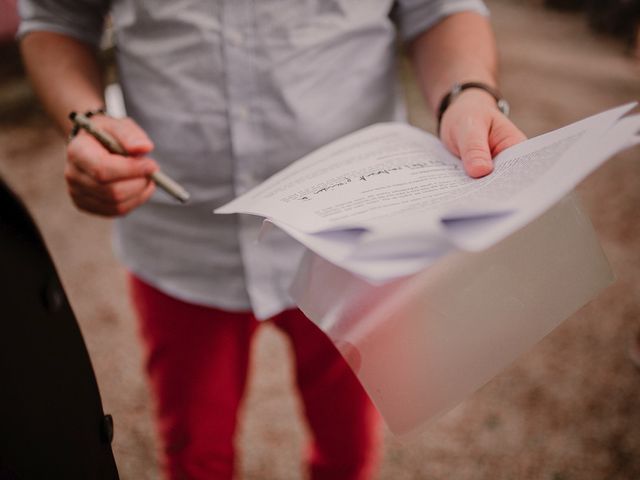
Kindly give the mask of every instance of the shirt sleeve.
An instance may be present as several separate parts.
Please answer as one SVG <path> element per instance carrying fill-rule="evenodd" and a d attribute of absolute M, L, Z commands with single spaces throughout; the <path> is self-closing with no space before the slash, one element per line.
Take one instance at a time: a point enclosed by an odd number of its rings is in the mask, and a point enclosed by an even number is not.
<path fill-rule="evenodd" d="M 476 12 L 485 16 L 489 16 L 489 11 L 482 0 L 397 0 L 394 9 L 394 19 L 398 27 L 400 38 L 405 42 L 410 41 L 434 25 L 447 16 L 464 11 L 469 11 Z"/>
<path fill-rule="evenodd" d="M 18 0 L 18 9 L 21 20 L 17 35 L 18 40 L 33 31 L 45 31 L 65 34 L 94 46 L 98 46 L 103 32 L 104 20 L 110 6 L 110 0 Z"/>

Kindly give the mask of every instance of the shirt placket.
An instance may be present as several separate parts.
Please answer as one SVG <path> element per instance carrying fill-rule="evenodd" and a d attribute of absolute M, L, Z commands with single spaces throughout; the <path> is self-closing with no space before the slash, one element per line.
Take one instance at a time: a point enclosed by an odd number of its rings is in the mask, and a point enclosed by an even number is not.
<path fill-rule="evenodd" d="M 260 173 L 264 159 L 264 148 L 261 125 L 255 109 L 260 89 L 258 74 L 258 58 L 256 58 L 256 38 L 254 12 L 252 2 L 244 0 L 225 0 L 223 14 L 223 34 L 229 126 L 234 168 L 233 185 L 236 196 L 245 193 L 263 180 Z M 267 243 L 257 241 L 262 219 L 247 215 L 240 215 L 238 221 L 238 239 L 241 249 L 246 285 L 254 312 L 259 317 L 265 317 L 277 312 L 280 308 L 282 292 L 278 288 L 273 280 L 273 267 L 270 262 L 272 257 Z"/>

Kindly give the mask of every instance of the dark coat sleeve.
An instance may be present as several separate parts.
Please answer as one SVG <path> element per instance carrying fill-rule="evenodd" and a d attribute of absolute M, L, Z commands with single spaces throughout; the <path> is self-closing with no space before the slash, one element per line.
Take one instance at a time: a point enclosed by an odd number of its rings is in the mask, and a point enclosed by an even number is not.
<path fill-rule="evenodd" d="M 111 418 L 104 415 L 95 377 L 80 330 L 47 250 L 37 228 L 20 202 L 0 179 L 0 479 L 117 479 L 118 475 L 111 448 L 112 427 Z"/>

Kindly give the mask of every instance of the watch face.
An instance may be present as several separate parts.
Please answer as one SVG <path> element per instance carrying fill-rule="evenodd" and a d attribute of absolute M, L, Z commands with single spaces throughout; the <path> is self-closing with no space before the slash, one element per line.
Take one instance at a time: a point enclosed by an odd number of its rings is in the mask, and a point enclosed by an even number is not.
<path fill-rule="evenodd" d="M 507 100 L 505 99 L 499 99 L 497 102 L 497 106 L 500 111 L 505 115 L 508 116 L 510 112 L 510 106 Z"/>
<path fill-rule="evenodd" d="M 462 92 L 463 88 L 464 87 L 460 84 L 456 83 L 452 88 L 451 92 L 450 93 L 451 99 L 455 98 L 457 96 Z"/>

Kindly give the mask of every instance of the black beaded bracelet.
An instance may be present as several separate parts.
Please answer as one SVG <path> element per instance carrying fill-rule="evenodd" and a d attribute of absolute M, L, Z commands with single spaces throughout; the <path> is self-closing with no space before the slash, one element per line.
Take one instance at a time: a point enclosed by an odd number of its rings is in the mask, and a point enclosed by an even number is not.
<path fill-rule="evenodd" d="M 483 90 L 490 94 L 495 100 L 498 108 L 503 114 L 508 116 L 510 112 L 510 106 L 507 100 L 503 98 L 498 90 L 482 82 L 465 82 L 467 83 L 454 84 L 453 88 L 445 95 L 439 105 L 437 117 L 437 129 L 438 137 L 440 134 L 441 122 L 444 114 L 447 109 L 455 99 L 463 90 L 474 88 Z"/>
<path fill-rule="evenodd" d="M 90 118 L 96 115 L 104 115 L 107 113 L 105 107 L 101 107 L 84 112 L 84 116 Z M 78 134 L 80 127 L 75 123 L 69 135 L 68 140 L 70 141 L 72 139 Z"/>

